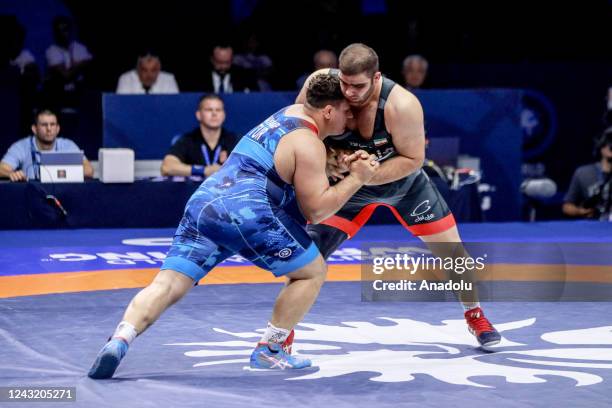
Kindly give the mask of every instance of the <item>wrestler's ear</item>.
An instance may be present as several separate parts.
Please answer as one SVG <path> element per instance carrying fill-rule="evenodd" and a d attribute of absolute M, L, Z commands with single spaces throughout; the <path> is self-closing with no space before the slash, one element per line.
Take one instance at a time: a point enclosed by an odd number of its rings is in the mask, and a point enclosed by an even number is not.
<path fill-rule="evenodd" d="M 376 71 L 373 78 L 376 82 L 377 81 L 381 78 L 382 75 L 380 71 Z"/>
<path fill-rule="evenodd" d="M 324 118 L 328 120 L 331 118 L 332 112 L 334 108 L 333 105 L 326 105 L 322 110 Z"/>

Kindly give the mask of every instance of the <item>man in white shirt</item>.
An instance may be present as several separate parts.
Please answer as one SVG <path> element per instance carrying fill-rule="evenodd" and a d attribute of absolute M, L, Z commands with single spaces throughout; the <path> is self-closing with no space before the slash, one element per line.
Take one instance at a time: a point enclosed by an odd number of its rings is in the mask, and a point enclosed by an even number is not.
<path fill-rule="evenodd" d="M 72 23 L 67 17 L 59 16 L 53 20 L 54 43 L 47 48 L 46 55 L 47 65 L 52 74 L 63 80 L 64 85 L 63 90 L 69 92 L 74 90 L 77 82 L 82 80 L 82 72 L 85 67 L 93 58 L 86 46 L 72 39 Z"/>
<path fill-rule="evenodd" d="M 118 82 L 116 93 L 121 94 L 176 94 L 180 92 L 177 83 L 173 74 L 161 71 L 161 63 L 159 57 L 152 54 L 148 53 L 138 58 L 136 69 L 127 72 L 121 75 Z"/>
<path fill-rule="evenodd" d="M 43 87 L 45 103 L 61 108 L 64 113 L 79 107 L 79 91 L 83 88 L 86 78 L 86 72 L 93 59 L 93 57 L 86 46 L 73 39 L 72 22 L 68 17 L 60 16 L 53 19 L 53 27 L 54 43 L 46 49 L 47 75 Z"/>

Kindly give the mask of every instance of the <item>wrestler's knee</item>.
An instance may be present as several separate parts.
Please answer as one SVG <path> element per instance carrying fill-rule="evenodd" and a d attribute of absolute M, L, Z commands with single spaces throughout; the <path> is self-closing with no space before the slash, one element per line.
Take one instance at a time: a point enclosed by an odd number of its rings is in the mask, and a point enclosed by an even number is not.
<path fill-rule="evenodd" d="M 317 256 L 313 261 L 296 271 L 290 273 L 286 276 L 290 281 L 295 280 L 309 280 L 315 284 L 322 285 L 325 280 L 327 272 L 327 264 L 321 256 Z"/>

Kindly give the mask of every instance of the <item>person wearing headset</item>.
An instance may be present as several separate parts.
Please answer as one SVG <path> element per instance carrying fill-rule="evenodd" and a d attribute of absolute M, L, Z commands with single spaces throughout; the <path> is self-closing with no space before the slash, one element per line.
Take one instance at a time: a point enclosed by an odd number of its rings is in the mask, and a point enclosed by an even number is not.
<path fill-rule="evenodd" d="M 76 144 L 71 140 L 66 138 L 57 137 L 60 130 L 60 126 L 57 119 L 57 115 L 52 111 L 48 109 L 43 109 L 36 113 L 31 129 L 33 134 L 30 136 L 23 138 L 12 144 L 0 162 L 0 177 L 9 179 L 14 182 L 25 181 L 38 178 L 38 172 L 40 161 L 40 151 L 57 151 L 61 152 L 78 151 L 80 150 Z M 84 176 L 89 178 L 93 177 L 93 169 L 89 161 L 85 157 L 83 160 Z"/>
<path fill-rule="evenodd" d="M 574 173 L 562 207 L 564 214 L 571 217 L 586 218 L 594 218 L 604 221 L 612 221 L 612 214 L 610 210 L 612 199 L 612 127 L 608 127 L 598 139 L 595 144 L 594 153 L 599 160 L 596 162 L 578 167 Z"/>

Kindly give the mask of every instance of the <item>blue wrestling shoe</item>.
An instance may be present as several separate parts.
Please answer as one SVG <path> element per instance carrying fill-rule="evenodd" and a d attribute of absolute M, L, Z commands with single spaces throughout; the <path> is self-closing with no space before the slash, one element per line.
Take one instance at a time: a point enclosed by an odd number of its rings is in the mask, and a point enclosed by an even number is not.
<path fill-rule="evenodd" d="M 127 352 L 129 345 L 124 341 L 117 338 L 113 338 L 105 344 L 98 354 L 96 359 L 93 365 L 89 371 L 88 376 L 93 379 L 107 379 L 112 377 L 120 362 Z"/>
<path fill-rule="evenodd" d="M 492 346 L 497 344 L 501 341 L 501 336 L 498 332 L 484 315 L 480 307 L 475 308 L 465 312 L 465 318 L 467 322 L 469 331 L 476 337 L 480 345 L 484 347 Z"/>
<path fill-rule="evenodd" d="M 265 344 L 258 343 L 250 358 L 250 367 L 258 369 L 300 369 L 310 367 L 312 364 L 309 359 L 302 358 L 288 354 L 283 350 L 282 345 L 273 343 Z"/>

